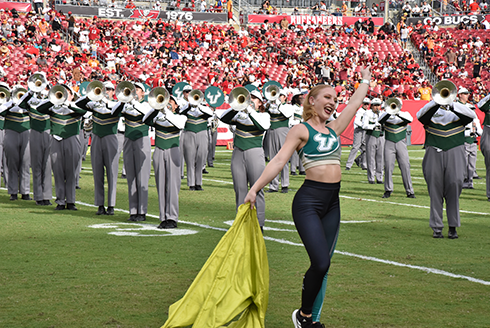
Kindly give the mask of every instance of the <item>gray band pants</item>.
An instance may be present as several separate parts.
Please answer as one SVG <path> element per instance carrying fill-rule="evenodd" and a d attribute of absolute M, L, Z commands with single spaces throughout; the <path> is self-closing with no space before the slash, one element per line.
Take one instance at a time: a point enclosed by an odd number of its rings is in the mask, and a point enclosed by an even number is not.
<path fill-rule="evenodd" d="M 236 208 L 243 203 L 249 189 L 258 179 L 265 168 L 265 158 L 263 148 L 253 148 L 246 150 L 242 150 L 234 146 L 231 163 L 231 170 L 233 181 L 236 198 Z M 257 214 L 259 223 L 261 227 L 264 226 L 265 220 L 265 202 L 263 189 L 257 193 L 256 202 Z"/>
<path fill-rule="evenodd" d="M 0 172 L 2 173 L 4 182 L 4 185 L 7 186 L 8 176 L 8 168 L 6 164 L 6 160 L 3 146 L 4 140 L 5 131 L 4 130 L 0 130 Z"/>
<path fill-rule="evenodd" d="M 473 187 L 473 178 L 476 171 L 477 152 L 478 148 L 476 143 L 465 143 L 465 158 L 466 164 L 465 181 L 464 179 L 463 187 Z"/>
<path fill-rule="evenodd" d="M 358 151 L 360 151 L 360 166 L 364 168 L 366 165 L 366 144 L 365 140 L 366 134 L 364 129 L 358 128 L 354 128 L 353 143 L 351 151 L 350 151 L 348 159 L 346 163 L 346 168 L 351 168 L 357 156 Z"/>
<path fill-rule="evenodd" d="M 290 170 L 292 172 L 296 172 L 297 167 L 298 168 L 300 172 L 304 172 L 305 170 L 302 162 L 297 151 L 294 151 L 291 157 L 290 161 L 291 165 Z"/>
<path fill-rule="evenodd" d="M 6 164 L 8 168 L 8 176 L 7 185 L 9 194 L 29 194 L 30 190 L 30 151 L 29 146 L 30 130 L 25 131 L 20 133 L 6 128 L 4 139 L 4 151 L 6 159 Z"/>
<path fill-rule="evenodd" d="M 367 173 L 367 177 L 369 182 L 383 181 L 384 155 L 384 148 L 385 140 L 384 136 L 376 137 L 366 134 L 366 153 Z"/>
<path fill-rule="evenodd" d="M 79 139 L 79 134 L 59 141 L 54 138 L 52 139 L 51 154 L 52 169 L 55 182 L 56 203 L 60 205 L 66 205 L 66 203 L 75 203 L 76 197 L 76 183 L 78 172 L 78 166 L 81 154 L 81 145 Z"/>
<path fill-rule="evenodd" d="M 164 150 L 156 147 L 153 154 L 153 164 L 157 191 L 159 201 L 160 221 L 171 220 L 177 222 L 179 215 L 179 195 L 181 183 L 180 173 L 181 157 L 179 146 Z"/>
<path fill-rule="evenodd" d="M 437 232 L 441 232 L 443 228 L 443 202 L 446 201 L 446 213 L 449 227 L 460 227 L 459 199 L 462 189 L 465 172 L 464 171 L 465 165 L 464 144 L 445 151 L 439 151 L 435 148 L 431 146 L 427 147 L 422 164 L 423 172 L 427 185 L 430 198 L 430 227 Z"/>
<path fill-rule="evenodd" d="M 117 135 L 113 134 L 102 137 L 102 138 L 94 134 L 92 135 L 91 152 L 91 160 L 94 182 L 94 204 L 97 206 L 104 206 L 105 200 L 104 186 L 105 174 L 107 174 L 108 192 L 108 207 L 114 207 L 116 203 L 117 184 L 119 160 L 120 154 L 118 151 L 118 140 Z"/>
<path fill-rule="evenodd" d="M 483 131 L 483 133 L 481 137 L 480 145 L 481 151 L 484 157 L 485 164 L 486 170 L 486 195 L 490 200 L 490 127 L 486 126 L 484 126 Z"/>
<path fill-rule="evenodd" d="M 386 139 L 384 149 L 385 177 L 384 181 L 385 191 L 393 192 L 393 178 L 392 178 L 394 169 L 395 161 L 396 160 L 400 169 L 405 190 L 407 194 L 414 194 L 412 183 L 410 169 L 410 164 L 408 152 L 406 142 L 405 140 L 401 140 L 395 143 Z"/>
<path fill-rule="evenodd" d="M 216 131 L 212 132 L 211 129 L 208 129 L 208 141 L 209 139 L 208 148 L 207 161 L 207 165 L 210 166 L 214 165 L 214 162 L 216 147 L 218 132 Z"/>
<path fill-rule="evenodd" d="M 268 135 L 270 160 L 272 160 L 275 156 L 280 150 L 285 141 L 289 128 L 287 127 L 280 127 L 280 128 L 268 130 Z M 278 190 L 279 184 L 279 176 L 281 179 L 281 186 L 286 189 L 289 185 L 289 168 L 287 163 L 282 169 L 280 173 L 270 183 L 269 188 L 272 190 Z"/>
<path fill-rule="evenodd" d="M 123 156 L 126 169 L 126 176 L 128 187 L 129 209 L 130 215 L 143 214 L 147 214 L 148 200 L 148 191 L 151 168 L 151 148 L 149 136 L 145 136 L 136 140 L 125 138 L 124 145 Z"/>
<path fill-rule="evenodd" d="M 34 201 L 51 200 L 52 196 L 52 168 L 50 155 L 51 151 L 52 136 L 50 134 L 50 130 L 48 130 L 41 132 L 35 130 L 31 130 L 30 135 L 30 144 L 31 164 Z"/>
<path fill-rule="evenodd" d="M 183 134 L 184 138 L 183 145 L 183 151 L 185 160 L 187 167 L 186 169 L 187 173 L 187 186 L 191 186 L 202 185 L 202 171 L 206 161 L 208 146 L 208 139 L 207 130 L 204 130 L 197 133 L 189 131 L 184 131 Z"/>

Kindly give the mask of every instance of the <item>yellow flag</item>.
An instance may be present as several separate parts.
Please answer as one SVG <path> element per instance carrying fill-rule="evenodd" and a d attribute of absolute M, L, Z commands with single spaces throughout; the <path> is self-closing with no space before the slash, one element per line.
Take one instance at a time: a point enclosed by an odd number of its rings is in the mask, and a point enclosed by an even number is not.
<path fill-rule="evenodd" d="M 169 316 L 162 328 L 170 328 L 191 326 L 195 328 L 218 328 L 228 323 L 241 313 L 240 318 L 228 326 L 234 328 L 265 328 L 265 315 L 268 303 L 269 289 L 269 271 L 267 255 L 265 245 L 258 221 L 255 209 L 251 210 L 249 204 L 244 204 L 239 207 L 234 223 L 220 241 L 206 262 L 182 299 L 171 305 L 169 309 Z"/>

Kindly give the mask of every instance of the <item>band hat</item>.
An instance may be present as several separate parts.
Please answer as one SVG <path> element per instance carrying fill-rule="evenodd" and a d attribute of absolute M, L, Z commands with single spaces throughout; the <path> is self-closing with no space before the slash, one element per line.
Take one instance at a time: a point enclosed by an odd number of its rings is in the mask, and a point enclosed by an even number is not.
<path fill-rule="evenodd" d="M 365 98 L 364 97 L 363 104 L 370 104 L 371 102 L 369 98 Z"/>
<path fill-rule="evenodd" d="M 381 105 L 382 103 L 381 99 L 377 98 L 375 98 L 371 101 L 371 105 Z"/>
<path fill-rule="evenodd" d="M 115 88 L 112 82 L 108 81 L 104 82 L 103 84 L 106 89 L 114 89 L 115 91 Z"/>
<path fill-rule="evenodd" d="M 259 91 L 255 90 L 254 90 L 250 92 L 250 95 L 255 97 L 259 99 L 260 101 L 264 102 L 262 95 Z"/>
<path fill-rule="evenodd" d="M 468 94 L 470 93 L 469 90 L 463 87 L 460 87 L 459 91 L 458 89 L 458 94 Z"/>
<path fill-rule="evenodd" d="M 279 93 L 281 95 L 288 96 L 288 92 L 284 89 L 281 89 Z"/>
<path fill-rule="evenodd" d="M 141 89 L 143 91 L 145 91 L 145 89 L 144 85 L 140 82 L 136 82 L 135 84 L 134 82 L 134 86 Z"/>
<path fill-rule="evenodd" d="M 185 85 L 183 89 L 183 91 L 192 91 L 192 87 L 189 85 Z"/>

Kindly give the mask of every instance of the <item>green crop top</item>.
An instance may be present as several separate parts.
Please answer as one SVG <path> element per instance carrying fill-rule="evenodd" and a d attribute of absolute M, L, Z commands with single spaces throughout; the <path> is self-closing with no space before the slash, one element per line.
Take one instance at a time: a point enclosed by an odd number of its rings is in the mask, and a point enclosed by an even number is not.
<path fill-rule="evenodd" d="M 341 153 L 340 141 L 335 132 L 331 128 L 327 127 L 330 132 L 328 135 L 319 132 L 314 129 L 307 123 L 303 121 L 303 124 L 308 128 L 309 134 L 308 140 L 304 147 L 299 151 L 299 155 L 302 161 L 305 170 L 315 166 L 330 164 L 335 164 L 340 165 Z"/>

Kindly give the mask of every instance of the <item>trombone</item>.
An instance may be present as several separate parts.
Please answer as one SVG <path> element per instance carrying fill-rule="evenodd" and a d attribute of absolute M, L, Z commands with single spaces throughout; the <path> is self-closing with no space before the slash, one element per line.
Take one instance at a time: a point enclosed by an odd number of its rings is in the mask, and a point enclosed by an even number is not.
<path fill-rule="evenodd" d="M 132 100 L 136 98 L 136 94 L 135 87 L 133 83 L 126 81 L 124 81 L 117 84 L 115 91 L 116 97 L 120 102 L 127 103 L 131 102 Z"/>
<path fill-rule="evenodd" d="M 385 103 L 386 112 L 391 115 L 395 115 L 399 113 L 403 105 L 403 103 L 401 99 L 397 98 L 390 98 L 386 100 Z"/>
<path fill-rule="evenodd" d="M 153 108 L 162 112 L 164 111 L 168 104 L 170 99 L 170 95 L 166 88 L 160 87 L 154 87 L 150 92 L 148 96 L 148 104 Z"/>
<path fill-rule="evenodd" d="M 190 91 L 188 98 L 189 100 L 189 104 L 192 106 L 197 106 L 202 103 L 202 102 L 204 99 L 204 93 L 201 91 L 197 89 Z"/>
<path fill-rule="evenodd" d="M 101 81 L 91 81 L 87 86 L 86 91 L 87 96 L 91 101 L 98 102 L 102 100 L 106 97 L 106 89 L 104 85 Z"/>
<path fill-rule="evenodd" d="M 56 86 L 51 87 L 48 93 L 48 100 L 56 106 L 58 106 L 64 104 L 68 98 L 68 93 L 67 89 L 63 86 L 59 84 L 55 85 Z"/>
<path fill-rule="evenodd" d="M 242 87 L 236 87 L 230 92 L 228 102 L 231 108 L 236 111 L 242 111 L 246 109 L 251 103 L 251 98 L 250 93 L 246 88 Z"/>
<path fill-rule="evenodd" d="M 448 80 L 443 80 L 435 84 L 433 91 L 433 99 L 436 104 L 441 105 L 448 105 L 452 103 L 456 99 L 457 95 L 457 90 L 456 85 L 452 82 Z"/>
<path fill-rule="evenodd" d="M 47 88 L 45 87 L 49 84 L 44 74 L 39 72 L 31 75 L 28 80 L 27 85 L 28 83 L 28 89 L 35 93 L 37 93 L 41 92 Z"/>

